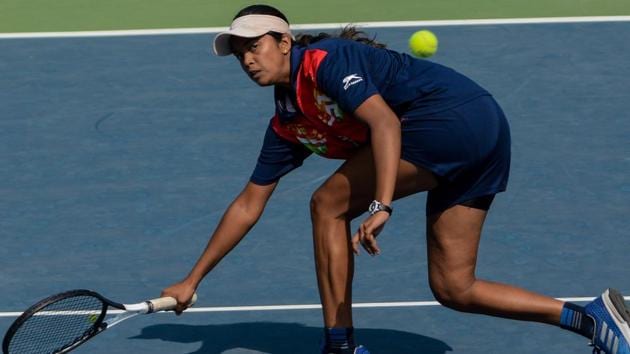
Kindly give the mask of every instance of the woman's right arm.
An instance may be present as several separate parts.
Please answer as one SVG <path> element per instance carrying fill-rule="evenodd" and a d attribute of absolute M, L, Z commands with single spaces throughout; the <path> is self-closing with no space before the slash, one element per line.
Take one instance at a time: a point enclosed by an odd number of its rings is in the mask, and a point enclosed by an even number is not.
<path fill-rule="evenodd" d="M 203 279 L 219 262 L 225 256 L 238 244 L 259 219 L 262 214 L 266 204 L 275 189 L 277 182 L 266 185 L 259 185 L 249 182 L 244 189 L 229 206 L 211 237 L 204 251 L 187 277 L 183 280 L 163 290 L 162 296 L 170 296 L 176 298 L 179 304 L 176 312 L 181 313 L 185 308 L 199 284 Z"/>

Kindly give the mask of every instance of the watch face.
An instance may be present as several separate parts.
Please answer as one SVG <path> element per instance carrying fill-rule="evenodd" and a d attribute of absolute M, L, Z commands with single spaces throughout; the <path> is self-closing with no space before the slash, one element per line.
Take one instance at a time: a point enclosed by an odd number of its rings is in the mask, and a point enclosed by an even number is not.
<path fill-rule="evenodd" d="M 376 213 L 381 211 L 385 211 L 391 215 L 392 209 L 388 206 L 383 204 L 378 201 L 374 200 L 375 201 L 372 201 L 368 209 L 369 213 L 372 215 L 376 214 Z"/>

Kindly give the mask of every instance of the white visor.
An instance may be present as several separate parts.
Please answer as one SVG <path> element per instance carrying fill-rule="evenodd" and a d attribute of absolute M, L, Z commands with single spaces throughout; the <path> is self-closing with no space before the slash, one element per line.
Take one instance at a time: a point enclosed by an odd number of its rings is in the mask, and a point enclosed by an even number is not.
<path fill-rule="evenodd" d="M 231 25 L 229 30 L 217 34 L 214 39 L 213 44 L 214 53 L 219 56 L 224 56 L 232 54 L 232 50 L 230 44 L 230 40 L 231 36 L 235 36 L 247 38 L 253 38 L 261 36 L 269 32 L 286 33 L 291 35 L 288 23 L 282 19 L 278 17 L 270 15 L 245 15 L 234 20 Z"/>

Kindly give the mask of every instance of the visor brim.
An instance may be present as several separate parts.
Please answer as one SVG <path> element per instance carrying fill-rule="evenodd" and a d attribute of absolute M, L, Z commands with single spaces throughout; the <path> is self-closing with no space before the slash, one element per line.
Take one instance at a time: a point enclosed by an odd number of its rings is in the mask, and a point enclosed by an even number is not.
<path fill-rule="evenodd" d="M 245 38 L 253 38 L 261 36 L 269 32 L 263 29 L 258 30 L 254 30 L 241 28 L 218 33 L 215 37 L 213 43 L 213 47 L 214 53 L 218 56 L 226 56 L 232 54 L 232 49 L 230 43 L 231 36 L 235 36 Z"/>

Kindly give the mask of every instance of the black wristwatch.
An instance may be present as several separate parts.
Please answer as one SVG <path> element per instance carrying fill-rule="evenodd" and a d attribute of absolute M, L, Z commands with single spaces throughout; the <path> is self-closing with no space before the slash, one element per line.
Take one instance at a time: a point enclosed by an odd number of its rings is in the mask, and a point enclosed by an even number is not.
<path fill-rule="evenodd" d="M 368 210 L 370 215 L 373 215 L 381 211 L 384 211 L 391 215 L 393 211 L 392 207 L 384 204 L 376 200 L 373 200 L 369 206 Z"/>

